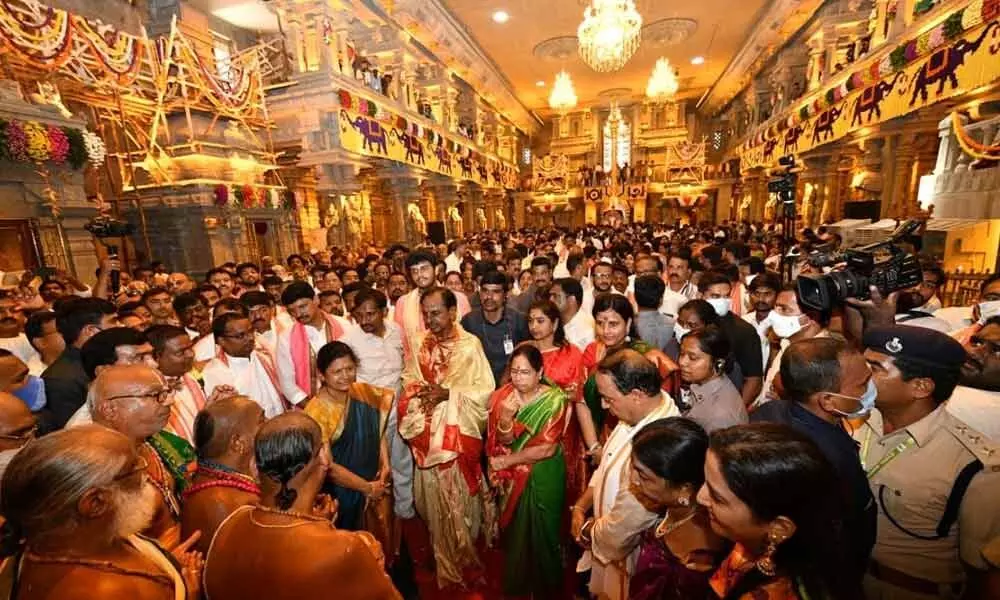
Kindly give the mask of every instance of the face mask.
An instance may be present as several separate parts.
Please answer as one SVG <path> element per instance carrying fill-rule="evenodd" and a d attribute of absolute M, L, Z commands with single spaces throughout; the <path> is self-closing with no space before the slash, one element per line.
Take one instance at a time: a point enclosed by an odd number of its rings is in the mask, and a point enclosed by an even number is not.
<path fill-rule="evenodd" d="M 800 331 L 802 327 L 799 316 L 788 316 L 778 314 L 772 311 L 769 317 L 772 329 L 777 336 L 781 338 L 789 338 Z"/>
<path fill-rule="evenodd" d="M 691 330 L 681 326 L 675 323 L 674 328 L 674 335 L 679 345 L 681 342 L 683 337 L 688 334 Z"/>
<path fill-rule="evenodd" d="M 980 313 L 980 323 L 984 323 L 991 318 L 996 316 L 1000 316 L 1000 300 L 995 300 L 991 301 L 986 301 L 978 304 Z"/>
<path fill-rule="evenodd" d="M 854 419 L 866 417 L 875 405 L 877 394 L 877 387 L 873 379 L 869 378 L 867 385 L 866 390 L 861 397 L 855 399 L 859 404 L 859 408 L 851 412 L 846 412 L 835 410 L 836 414 L 848 419 Z M 830 393 L 833 395 L 854 399 L 853 397 L 843 395 L 836 393 Z"/>
<path fill-rule="evenodd" d="M 722 317 L 727 315 L 730 311 L 731 305 L 731 298 L 712 298 L 706 300 L 713 308 L 718 316 Z"/>
<path fill-rule="evenodd" d="M 31 411 L 35 412 L 46 406 L 46 399 L 44 382 L 41 378 L 33 375 L 29 375 L 24 386 L 17 390 L 12 392 L 15 396 L 22 400 Z"/>

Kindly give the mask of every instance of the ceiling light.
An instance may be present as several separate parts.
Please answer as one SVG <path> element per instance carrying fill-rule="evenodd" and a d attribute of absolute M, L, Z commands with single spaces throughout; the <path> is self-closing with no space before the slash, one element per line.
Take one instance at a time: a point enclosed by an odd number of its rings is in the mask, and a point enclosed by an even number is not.
<path fill-rule="evenodd" d="M 560 113 L 564 113 L 576 106 L 577 102 L 577 98 L 569 74 L 565 71 L 560 71 L 556 76 L 549 98 L 549 106 L 554 110 Z"/>
<path fill-rule="evenodd" d="M 611 72 L 619 70 L 630 60 L 639 45 L 643 20 L 636 8 L 633 0 L 592 0 L 591 4 L 586 8 L 583 22 L 578 26 L 579 55 L 590 67 L 599 72 Z"/>
<path fill-rule="evenodd" d="M 539 80 L 536 82 L 536 86 L 539 87 L 544 87 L 546 84 L 547 83 L 543 80 Z"/>
<path fill-rule="evenodd" d="M 646 94 L 649 99 L 655 102 L 663 102 L 671 100 L 678 90 L 679 84 L 676 73 L 670 64 L 668 59 L 664 57 L 657 60 L 647 85 Z"/>
<path fill-rule="evenodd" d="M 702 56 L 696 56 L 691 59 L 691 64 L 694 65 L 703 65 L 705 62 L 705 58 Z"/>
<path fill-rule="evenodd" d="M 509 14 L 505 11 L 501 10 L 497 10 L 492 14 L 492 18 L 495 23 L 502 24 L 508 22 L 510 18 Z"/>

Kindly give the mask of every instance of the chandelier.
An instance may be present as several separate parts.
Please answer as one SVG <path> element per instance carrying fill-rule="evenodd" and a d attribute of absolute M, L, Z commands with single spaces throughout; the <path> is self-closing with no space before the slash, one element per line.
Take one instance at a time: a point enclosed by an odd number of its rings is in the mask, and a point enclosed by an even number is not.
<path fill-rule="evenodd" d="M 592 0 L 592 4 L 585 9 L 584 18 L 578 29 L 579 52 L 582 59 L 597 72 L 612 72 L 621 69 L 631 58 L 639 46 L 642 23 L 642 18 L 636 9 L 633 0 Z"/>
<path fill-rule="evenodd" d="M 657 60 L 647 84 L 646 94 L 649 99 L 655 102 L 664 102 L 673 98 L 679 88 L 679 85 L 676 74 L 667 58 L 662 57 Z"/>
<path fill-rule="evenodd" d="M 577 97 L 574 90 L 572 81 L 568 73 L 562 69 L 556 76 L 549 98 L 549 106 L 554 110 L 558 112 L 563 113 L 575 107 L 577 103 Z"/>

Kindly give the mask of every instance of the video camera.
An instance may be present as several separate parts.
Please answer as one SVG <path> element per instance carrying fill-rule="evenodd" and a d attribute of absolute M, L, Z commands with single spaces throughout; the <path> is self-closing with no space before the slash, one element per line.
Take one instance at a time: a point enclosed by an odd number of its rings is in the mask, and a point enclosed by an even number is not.
<path fill-rule="evenodd" d="M 768 181 L 768 192 L 776 194 L 781 205 L 783 215 L 787 218 L 795 218 L 795 196 L 799 169 L 792 155 L 780 157 L 778 161 L 780 168 Z"/>
<path fill-rule="evenodd" d="M 109 257 L 118 258 L 118 246 L 105 240 L 121 238 L 132 234 L 135 228 L 132 224 L 106 215 L 97 215 L 83 227 L 106 246 Z M 113 270 L 109 272 L 110 278 L 111 291 L 116 295 L 120 288 L 120 271 Z"/>
<path fill-rule="evenodd" d="M 887 240 L 846 250 L 842 253 L 821 252 L 808 258 L 812 266 L 827 266 L 846 261 L 846 267 L 842 270 L 820 275 L 800 275 L 796 280 L 797 296 L 801 306 L 820 311 L 828 311 L 848 298 L 870 299 L 870 286 L 874 286 L 884 295 L 919 284 L 922 280 L 922 271 L 919 259 L 896 245 L 922 225 L 920 220 L 908 220 L 899 225 Z"/>

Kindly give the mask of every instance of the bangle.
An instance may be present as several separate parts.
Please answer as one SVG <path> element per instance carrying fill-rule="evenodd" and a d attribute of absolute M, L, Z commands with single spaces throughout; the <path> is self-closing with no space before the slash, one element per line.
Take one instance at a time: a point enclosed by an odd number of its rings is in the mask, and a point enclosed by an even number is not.
<path fill-rule="evenodd" d="M 595 449 L 599 449 L 603 447 L 599 441 L 595 441 L 587 450 L 591 454 L 595 453 Z"/>
<path fill-rule="evenodd" d="M 578 505 L 574 504 L 575 505 L 571 505 L 570 510 L 571 513 L 574 513 L 578 511 L 585 514 L 586 512 L 587 511 Z"/>
<path fill-rule="evenodd" d="M 501 422 L 497 424 L 497 431 L 502 434 L 507 434 L 512 433 L 513 429 L 513 422 L 512 420 L 507 428 L 503 427 Z"/>

